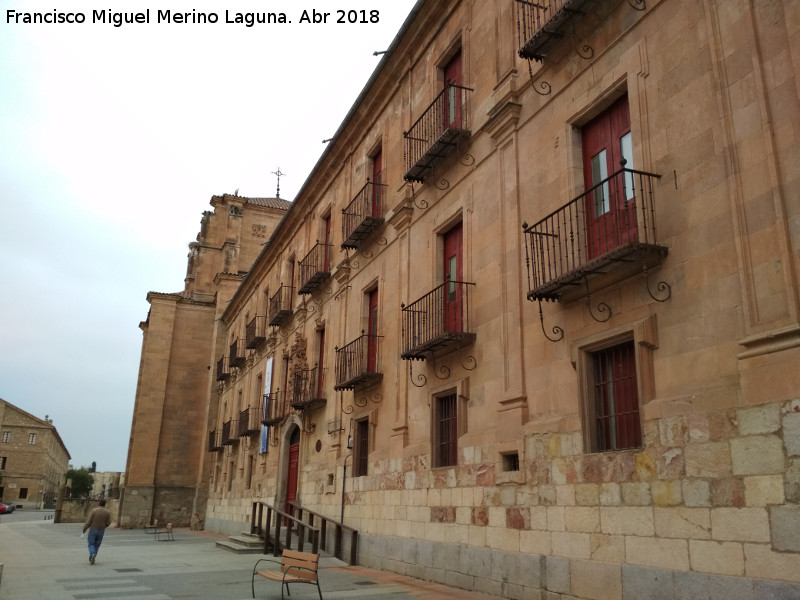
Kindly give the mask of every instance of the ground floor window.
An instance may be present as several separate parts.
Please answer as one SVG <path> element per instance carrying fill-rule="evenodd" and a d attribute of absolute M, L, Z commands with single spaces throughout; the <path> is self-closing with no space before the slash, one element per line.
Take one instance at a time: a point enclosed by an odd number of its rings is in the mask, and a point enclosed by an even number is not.
<path fill-rule="evenodd" d="M 439 467 L 453 466 L 457 464 L 458 450 L 457 446 L 458 434 L 458 425 L 457 394 L 453 392 L 436 398 L 436 410 L 435 417 L 437 438 L 434 443 L 437 450 L 435 465 Z"/>
<path fill-rule="evenodd" d="M 354 477 L 365 476 L 368 474 L 369 450 L 369 419 L 361 419 L 356 422 L 354 456 Z"/>
<path fill-rule="evenodd" d="M 596 450 L 600 452 L 642 447 L 642 440 L 634 343 L 633 340 L 591 353 L 592 357 L 595 440 Z"/>
<path fill-rule="evenodd" d="M 585 448 L 587 452 L 603 452 L 641 448 L 644 443 L 642 431 L 642 407 L 655 397 L 654 353 L 658 346 L 658 330 L 655 315 L 579 339 L 571 344 L 570 354 L 578 372 L 582 407 L 582 416 Z"/>

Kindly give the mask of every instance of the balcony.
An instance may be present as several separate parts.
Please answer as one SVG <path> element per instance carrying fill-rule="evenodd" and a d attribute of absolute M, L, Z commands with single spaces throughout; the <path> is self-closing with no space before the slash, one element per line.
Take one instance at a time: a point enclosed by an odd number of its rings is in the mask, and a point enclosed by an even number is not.
<path fill-rule="evenodd" d="M 590 279 L 599 278 L 604 285 L 612 283 L 660 263 L 667 254 L 669 249 L 657 242 L 654 197 L 655 183 L 660 175 L 623 168 L 533 225 L 523 224 L 525 239 L 529 289 L 528 300 L 556 300 L 569 301 L 583 295 L 582 286 L 587 286 Z"/>
<path fill-rule="evenodd" d="M 246 336 L 245 341 L 247 349 L 258 349 L 266 340 L 266 316 L 255 316 L 246 326 Z"/>
<path fill-rule="evenodd" d="M 518 54 L 523 58 L 541 61 L 566 34 L 570 32 L 576 18 L 584 14 L 581 10 L 588 0 L 538 0 L 534 2 L 526 0 L 515 0 L 517 9 Z"/>
<path fill-rule="evenodd" d="M 323 385 L 323 380 L 324 374 L 316 367 L 309 369 L 305 369 L 297 372 L 293 375 L 292 382 L 292 398 L 291 405 L 296 410 L 313 410 L 318 407 L 324 405 L 326 401 Z"/>
<path fill-rule="evenodd" d="M 455 150 L 460 141 L 469 137 L 470 133 L 466 127 L 467 98 L 472 89 L 449 83 L 433 102 L 404 135 L 405 141 L 405 164 L 406 172 L 403 178 L 407 181 L 424 182 L 437 165 Z"/>
<path fill-rule="evenodd" d="M 238 437 L 248 437 L 259 433 L 261 428 L 261 417 L 259 407 L 250 407 L 239 412 L 238 427 Z"/>
<path fill-rule="evenodd" d="M 269 305 L 269 325 L 278 327 L 283 325 L 291 319 L 293 313 L 292 308 L 292 296 L 293 288 L 290 286 L 282 285 L 274 295 L 270 298 Z"/>
<path fill-rule="evenodd" d="M 219 358 L 217 365 L 217 381 L 224 381 L 230 378 L 231 374 L 230 371 L 229 360 L 230 359 L 226 356 Z"/>
<path fill-rule="evenodd" d="M 238 444 L 239 440 L 238 435 L 238 426 L 237 421 L 232 419 L 223 423 L 222 429 L 221 442 L 223 446 L 229 446 Z"/>
<path fill-rule="evenodd" d="M 299 262 L 300 270 L 300 287 L 297 292 L 302 295 L 311 294 L 322 286 L 322 285 L 330 276 L 330 263 L 331 245 L 317 242 L 310 252 Z"/>
<path fill-rule="evenodd" d="M 336 348 L 335 390 L 351 390 L 360 387 L 368 387 L 381 381 L 383 376 L 379 369 L 379 346 L 382 336 L 368 335 L 362 331 L 362 335 L 342 348 Z"/>
<path fill-rule="evenodd" d="M 405 360 L 424 360 L 430 356 L 438 355 L 467 346 L 475 340 L 476 334 L 471 331 L 469 319 L 469 300 L 474 283 L 451 281 L 446 281 L 415 302 L 402 308 L 402 326 L 403 348 L 400 357 Z"/>
<path fill-rule="evenodd" d="M 279 390 L 264 395 L 263 400 L 264 403 L 262 408 L 263 412 L 262 424 L 270 426 L 274 425 L 282 421 L 288 412 L 285 403 L 285 394 Z"/>
<path fill-rule="evenodd" d="M 366 185 L 362 188 L 348 206 L 342 210 L 342 240 L 341 248 L 357 249 L 361 243 L 375 231 L 384 221 L 383 206 L 387 185 L 367 181 Z"/>
<path fill-rule="evenodd" d="M 208 451 L 213 452 L 222 450 L 222 445 L 220 439 L 220 432 L 217 430 L 213 430 L 209 432 L 208 443 Z"/>
<path fill-rule="evenodd" d="M 244 366 L 246 362 L 246 358 L 244 355 L 243 348 L 240 342 L 242 340 L 236 340 L 229 346 L 229 366 L 235 368 L 240 368 Z"/>

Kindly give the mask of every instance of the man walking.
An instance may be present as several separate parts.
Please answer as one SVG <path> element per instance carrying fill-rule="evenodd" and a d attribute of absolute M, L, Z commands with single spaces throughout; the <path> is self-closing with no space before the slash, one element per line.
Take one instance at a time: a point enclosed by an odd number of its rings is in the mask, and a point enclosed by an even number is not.
<path fill-rule="evenodd" d="M 98 507 L 94 508 L 89 514 L 83 528 L 83 532 L 89 531 L 88 538 L 88 542 L 89 558 L 90 564 L 94 565 L 98 551 L 103 539 L 105 530 L 111 523 L 111 512 L 104 507 L 106 503 L 105 499 L 100 499 Z"/>

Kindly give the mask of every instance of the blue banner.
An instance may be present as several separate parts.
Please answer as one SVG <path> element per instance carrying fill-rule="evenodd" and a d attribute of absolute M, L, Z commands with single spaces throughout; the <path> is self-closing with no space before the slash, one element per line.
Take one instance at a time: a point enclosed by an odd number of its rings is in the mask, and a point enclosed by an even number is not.
<path fill-rule="evenodd" d="M 262 414 L 262 419 L 265 420 L 269 417 L 269 404 L 271 388 L 273 357 L 267 359 L 265 374 L 263 395 Z M 269 426 L 262 424 L 260 443 L 260 454 L 267 454 L 269 431 Z"/>

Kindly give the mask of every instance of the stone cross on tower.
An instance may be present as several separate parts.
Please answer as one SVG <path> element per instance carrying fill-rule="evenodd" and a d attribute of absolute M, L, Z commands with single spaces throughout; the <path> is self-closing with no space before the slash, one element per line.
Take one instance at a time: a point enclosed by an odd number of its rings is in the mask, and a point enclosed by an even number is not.
<path fill-rule="evenodd" d="M 286 175 L 286 174 L 281 172 L 279 166 L 277 172 L 272 172 L 273 175 L 274 173 L 277 177 L 277 187 L 276 198 L 280 198 L 280 177 Z"/>

